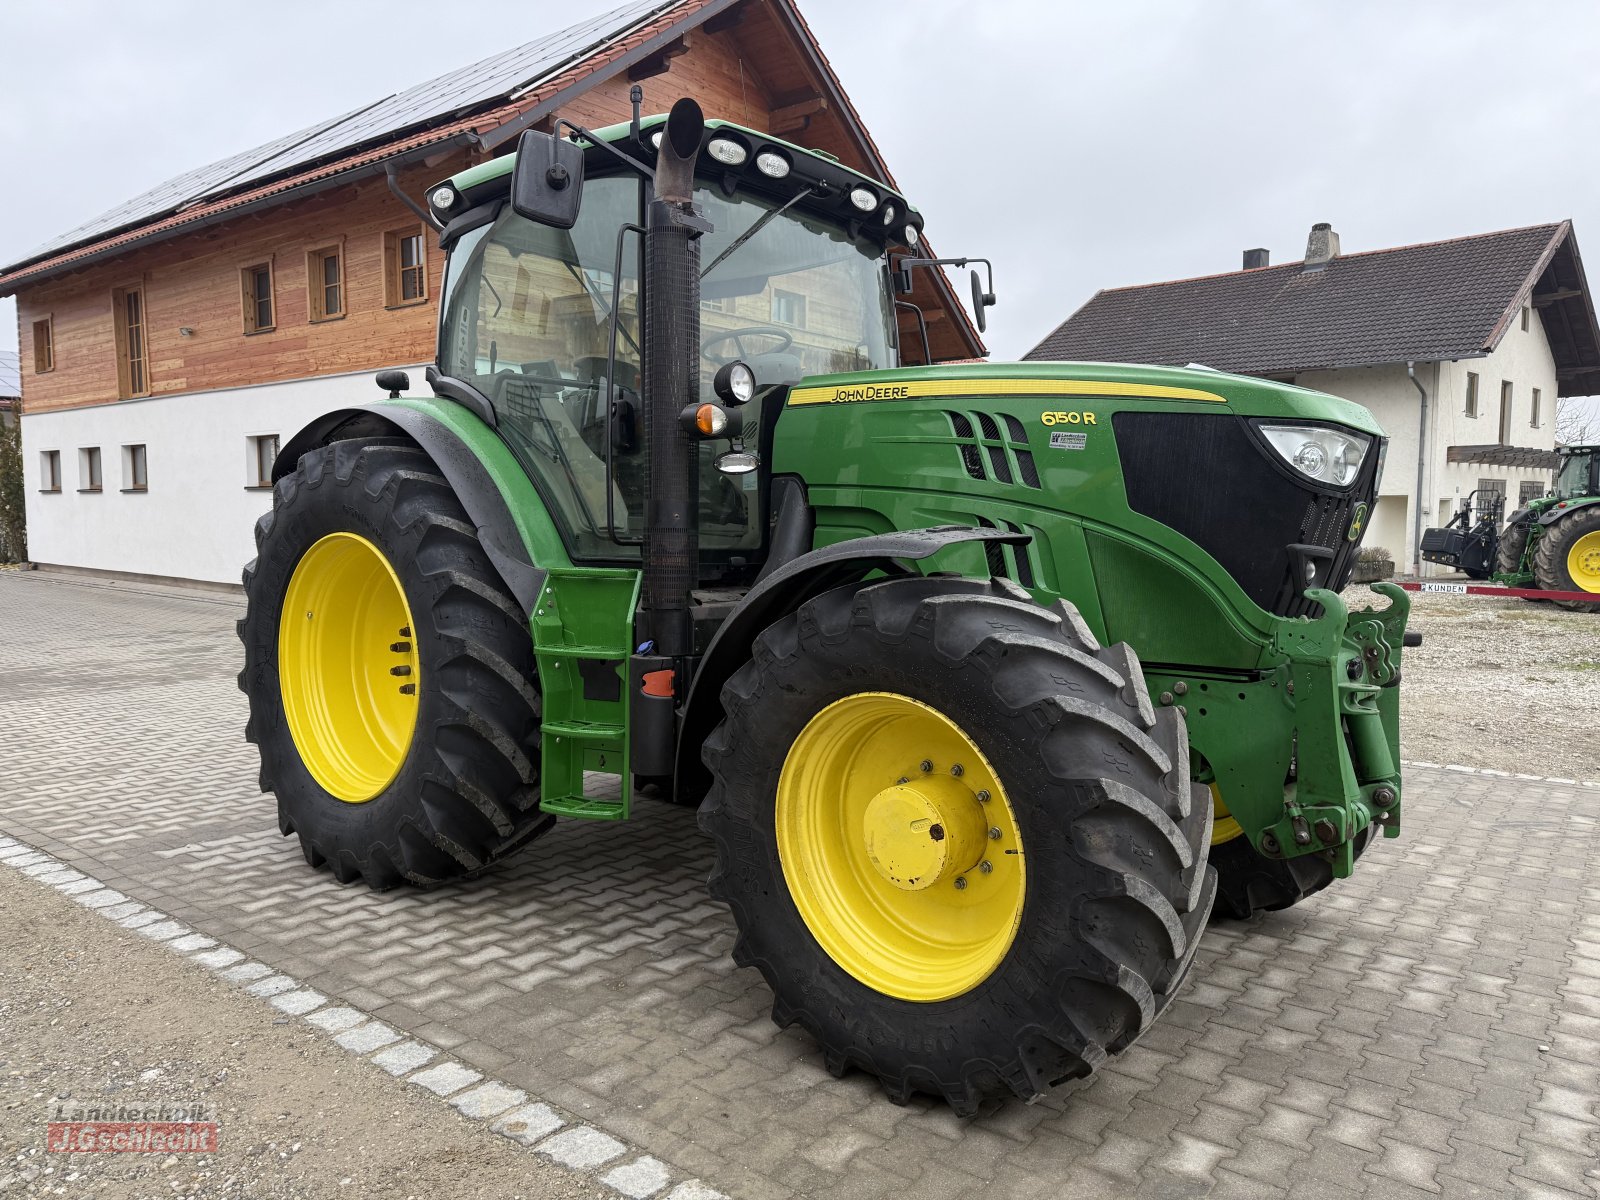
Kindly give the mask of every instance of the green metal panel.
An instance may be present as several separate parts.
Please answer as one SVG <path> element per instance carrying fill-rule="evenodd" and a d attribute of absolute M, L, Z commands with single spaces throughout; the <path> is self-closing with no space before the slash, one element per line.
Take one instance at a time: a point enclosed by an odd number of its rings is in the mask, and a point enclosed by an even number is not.
<path fill-rule="evenodd" d="M 567 567 L 571 564 L 559 533 L 525 471 L 496 432 L 468 409 L 450 400 L 435 398 L 400 398 L 386 403 L 425 413 L 452 431 L 481 462 L 505 500 L 532 563 L 541 568 Z"/>

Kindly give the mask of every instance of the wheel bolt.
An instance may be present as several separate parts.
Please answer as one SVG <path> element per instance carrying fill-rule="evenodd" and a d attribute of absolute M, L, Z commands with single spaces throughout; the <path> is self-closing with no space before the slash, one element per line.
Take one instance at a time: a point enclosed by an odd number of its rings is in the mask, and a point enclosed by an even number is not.
<path fill-rule="evenodd" d="M 909 780 L 907 776 L 902 776 L 896 780 L 896 786 L 908 784 Z"/>
<path fill-rule="evenodd" d="M 999 840 L 1002 836 L 1002 831 L 997 827 L 991 827 L 988 831 L 988 835 L 991 840 Z"/>
<path fill-rule="evenodd" d="M 924 759 L 920 764 L 920 770 L 924 773 L 930 773 L 933 769 L 933 764 L 930 760 Z"/>
<path fill-rule="evenodd" d="M 986 790 L 981 790 L 976 793 L 977 800 L 981 803 L 987 803 L 991 798 L 990 793 Z"/>
<path fill-rule="evenodd" d="M 951 768 L 951 775 L 958 778 L 964 775 L 964 769 L 962 765 L 956 762 Z"/>
<path fill-rule="evenodd" d="M 993 868 L 992 864 L 987 859 L 979 863 L 979 871 L 984 874 L 988 874 L 992 872 Z"/>
<path fill-rule="evenodd" d="M 411 667 L 408 665 L 399 665 L 390 668 L 390 674 L 396 676 L 407 676 L 411 674 Z"/>
<path fill-rule="evenodd" d="M 390 644 L 390 651 L 397 653 L 408 653 L 411 649 L 411 643 L 403 641 Z"/>
<path fill-rule="evenodd" d="M 967 880 L 963 877 L 957 877 L 954 881 L 955 890 L 965 890 L 967 886 Z"/>
<path fill-rule="evenodd" d="M 399 690 L 402 695 L 412 695 L 416 693 L 416 685 L 413 683 L 408 683 L 400 686 Z"/>

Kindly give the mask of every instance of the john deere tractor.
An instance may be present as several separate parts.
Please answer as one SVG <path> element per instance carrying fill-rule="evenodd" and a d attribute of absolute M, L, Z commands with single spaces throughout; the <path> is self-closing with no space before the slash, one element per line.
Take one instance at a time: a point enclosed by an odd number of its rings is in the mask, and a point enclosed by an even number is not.
<path fill-rule="evenodd" d="M 430 397 L 410 397 L 400 372 L 378 377 L 391 398 L 326 413 L 284 446 L 245 582 L 244 671 L 262 783 L 310 864 L 373 887 L 435 884 L 480 873 L 561 819 L 626 820 L 641 788 L 695 804 L 716 851 L 709 889 L 733 910 L 736 963 L 759 968 L 774 993 L 773 1018 L 811 1031 L 830 1069 L 872 1072 L 894 1100 L 932 1092 L 967 1114 L 987 1095 L 1038 1096 L 1131 1045 L 1179 990 L 1214 902 L 1232 917 L 1289 905 L 1347 874 L 1375 831 L 1397 836 L 1402 817 L 1396 714 L 1407 599 L 1390 585 L 1382 609 L 1352 611 L 1340 596 L 1376 492 L 1385 437 L 1367 410 L 1344 400 L 1272 382 L 1205 371 L 1073 363 L 931 365 L 925 340 L 896 334 L 920 259 L 922 216 L 895 190 L 823 154 L 703 114 L 686 99 L 665 117 L 525 134 L 515 154 L 462 171 L 426 196 L 448 255 Z M 993 288 L 973 274 L 979 323 Z"/>
<path fill-rule="evenodd" d="M 1495 580 L 1511 585 L 1557 591 L 1595 593 L 1596 601 L 1554 600 L 1560 607 L 1600 611 L 1600 445 L 1561 447 L 1552 492 L 1511 513 L 1498 540 Z"/>

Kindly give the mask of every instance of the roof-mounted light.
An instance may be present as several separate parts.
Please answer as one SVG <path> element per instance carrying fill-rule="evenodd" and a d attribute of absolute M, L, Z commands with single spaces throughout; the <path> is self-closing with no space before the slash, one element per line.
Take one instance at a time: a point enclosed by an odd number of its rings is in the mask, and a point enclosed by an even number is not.
<path fill-rule="evenodd" d="M 920 232 L 914 224 L 907 223 L 903 231 L 902 235 L 904 243 L 907 247 L 915 249 L 918 245 L 920 240 Z"/>
<path fill-rule="evenodd" d="M 740 166 L 749 158 L 748 150 L 743 144 L 730 138 L 718 137 L 710 140 L 706 147 L 707 153 L 717 161 L 729 166 Z"/>
<path fill-rule="evenodd" d="M 457 194 L 452 186 L 442 185 L 433 190 L 429 198 L 431 205 L 435 208 L 441 210 L 447 210 L 456 202 Z"/>
<path fill-rule="evenodd" d="M 755 160 L 756 167 L 762 174 L 775 179 L 781 179 L 790 174 L 791 165 L 786 157 L 779 153 L 769 149 L 758 153 Z"/>
<path fill-rule="evenodd" d="M 851 189 L 849 193 L 849 200 L 854 207 L 863 212 L 870 212 L 878 206 L 878 199 L 875 193 L 867 188 L 858 186 Z"/>

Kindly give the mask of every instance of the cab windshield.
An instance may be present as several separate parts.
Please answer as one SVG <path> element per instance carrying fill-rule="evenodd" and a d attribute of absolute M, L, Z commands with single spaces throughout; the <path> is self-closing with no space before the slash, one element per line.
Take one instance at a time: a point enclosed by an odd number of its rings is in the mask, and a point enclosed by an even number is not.
<path fill-rule="evenodd" d="M 574 229 L 559 230 L 520 218 L 507 204 L 494 222 L 463 235 L 451 252 L 442 311 L 440 371 L 473 386 L 492 401 L 504 436 L 541 488 L 578 559 L 636 557 L 643 516 L 643 425 L 639 394 L 643 336 L 640 324 L 641 237 L 625 235 L 618 282 L 618 232 L 625 224 L 642 224 L 644 188 L 634 176 L 590 177 Z M 778 389 L 810 374 L 894 367 L 893 301 L 880 247 L 797 205 L 774 216 L 783 201 L 702 186 L 696 197 L 715 229 L 702 238 L 701 389 L 707 398 L 719 365 L 740 358 L 754 368 L 761 390 L 745 410 L 745 445 L 760 448 L 762 427 L 776 412 Z M 726 477 L 711 466 L 726 441 L 701 446 L 701 547 L 709 559 L 752 559 L 764 544 L 766 521 L 760 509 L 758 473 Z M 605 386 L 614 295 L 618 309 L 611 437 L 614 471 L 607 496 Z M 738 237 L 770 215 L 752 237 L 728 252 Z"/>
<path fill-rule="evenodd" d="M 1569 499 L 1586 495 L 1589 491 L 1589 475 L 1591 458 L 1600 451 L 1592 451 L 1588 453 L 1571 454 L 1564 457 L 1556 477 L 1553 491 L 1556 496 Z"/>

